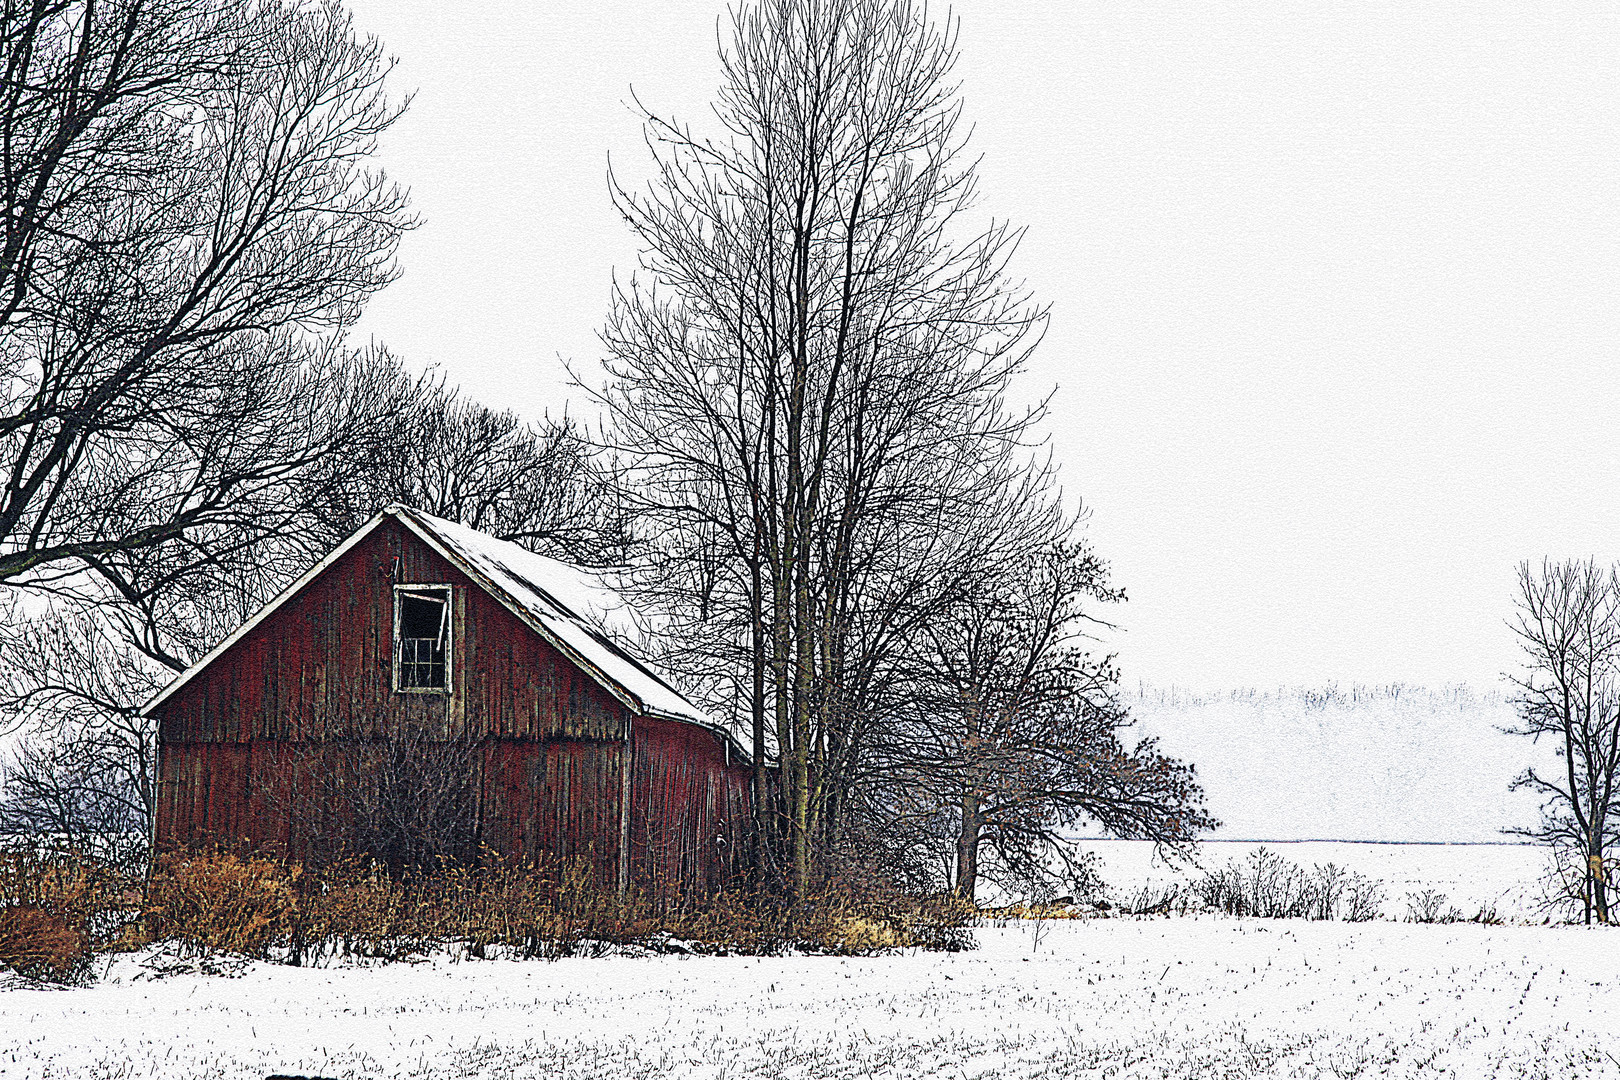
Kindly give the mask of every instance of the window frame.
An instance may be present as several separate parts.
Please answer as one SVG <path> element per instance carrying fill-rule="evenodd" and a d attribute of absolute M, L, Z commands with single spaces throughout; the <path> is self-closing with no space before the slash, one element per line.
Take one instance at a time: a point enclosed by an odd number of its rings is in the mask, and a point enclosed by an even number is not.
<path fill-rule="evenodd" d="M 453 693 L 454 681 L 453 663 L 455 627 L 454 609 L 455 587 L 448 583 L 421 583 L 417 584 L 394 584 L 392 591 L 393 607 L 390 667 L 392 692 L 406 694 L 432 694 L 449 696 Z M 401 686 L 401 671 L 403 664 L 403 641 L 401 629 L 404 596 L 430 596 L 436 599 L 442 598 L 445 607 L 443 631 L 444 641 L 444 683 L 443 687 Z"/>

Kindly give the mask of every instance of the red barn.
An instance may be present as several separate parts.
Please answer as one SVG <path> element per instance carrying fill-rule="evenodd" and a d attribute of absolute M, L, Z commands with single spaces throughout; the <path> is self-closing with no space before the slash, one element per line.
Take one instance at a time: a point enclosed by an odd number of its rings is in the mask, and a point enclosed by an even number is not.
<path fill-rule="evenodd" d="M 159 721 L 158 847 L 237 841 L 304 854 L 313 838 L 301 836 L 289 793 L 342 769 L 341 762 L 411 730 L 464 751 L 474 775 L 476 843 L 512 857 L 587 858 L 604 880 L 702 892 L 719 887 L 740 871 L 747 844 L 750 766 L 731 736 L 604 631 L 601 620 L 617 602 L 586 573 L 523 548 L 411 509 L 393 506 L 379 514 L 155 697 L 145 711 Z"/>

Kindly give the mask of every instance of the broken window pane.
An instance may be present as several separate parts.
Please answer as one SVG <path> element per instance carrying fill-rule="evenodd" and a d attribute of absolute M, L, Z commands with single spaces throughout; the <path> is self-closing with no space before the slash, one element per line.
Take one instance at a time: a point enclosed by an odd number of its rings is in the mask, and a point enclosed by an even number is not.
<path fill-rule="evenodd" d="M 399 634 L 397 663 L 398 685 L 401 689 L 443 689 L 447 687 L 446 642 L 448 627 L 448 598 L 445 594 L 397 593 Z"/>

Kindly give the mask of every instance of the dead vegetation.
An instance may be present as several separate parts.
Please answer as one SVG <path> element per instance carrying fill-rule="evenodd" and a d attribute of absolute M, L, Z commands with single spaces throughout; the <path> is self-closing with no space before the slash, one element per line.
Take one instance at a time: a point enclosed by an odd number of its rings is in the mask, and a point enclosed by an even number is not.
<path fill-rule="evenodd" d="M 1383 883 L 1330 864 L 1304 868 L 1263 848 L 1185 883 L 1151 883 L 1107 900 L 1098 894 L 986 908 L 950 895 L 919 897 L 857 874 L 796 904 L 777 894 L 736 889 L 685 897 L 670 889 L 620 891 L 593 875 L 588 857 L 567 863 L 516 863 L 489 856 L 477 863 L 449 862 L 392 872 L 377 858 L 349 854 L 315 867 L 260 853 L 223 848 L 169 852 L 150 871 L 78 852 L 14 846 L 0 853 L 0 967 L 32 980 L 69 983 L 87 980 L 96 953 L 160 946 L 174 970 L 224 971 L 249 959 L 294 965 L 414 961 L 445 952 L 469 958 L 542 958 L 626 952 L 771 955 L 794 952 L 850 956 L 900 949 L 957 950 L 973 948 L 972 927 L 982 925 L 1213 913 L 1245 917 L 1361 921 L 1398 918 L 1385 912 Z M 1433 889 L 1407 895 L 1406 922 L 1502 922 L 1488 905 L 1470 917 Z"/>
<path fill-rule="evenodd" d="M 946 897 L 920 899 L 877 886 L 828 888 L 795 904 L 772 895 L 733 890 L 699 898 L 632 890 L 624 895 L 593 877 L 587 859 L 557 865 L 489 860 L 391 873 L 377 860 L 348 856 L 314 869 L 263 854 L 219 849 L 165 853 L 144 882 L 74 852 L 12 852 L 0 859 L 0 964 L 29 979 L 60 982 L 84 979 L 96 952 L 160 944 L 187 963 L 224 955 L 304 966 L 346 960 L 407 961 L 449 950 L 471 957 L 551 958 L 621 949 L 719 954 L 805 952 L 855 956 L 901 948 L 957 950 L 973 947 L 968 929 L 978 915 L 971 905 Z"/>
<path fill-rule="evenodd" d="M 140 894 L 120 868 L 111 862 L 71 849 L 56 850 L 44 847 L 16 845 L 0 851 L 0 970 L 8 968 L 24 977 L 59 982 L 78 982 L 87 977 L 92 957 L 97 951 L 113 947 L 140 910 Z"/>
<path fill-rule="evenodd" d="M 1255 850 L 1242 865 L 1232 860 L 1223 867 L 1208 871 L 1191 886 L 1195 897 L 1205 908 L 1241 916 L 1363 922 L 1380 917 L 1385 896 L 1382 883 L 1332 863 L 1314 865 L 1309 871 L 1263 847 Z"/>
<path fill-rule="evenodd" d="M 508 955 L 549 958 L 616 946 L 714 953 L 774 953 L 792 950 L 854 955 L 901 947 L 964 948 L 971 909 L 948 901 L 914 899 L 894 891 L 830 889 L 794 905 L 773 896 L 730 890 L 702 898 L 619 890 L 595 878 L 586 859 L 564 863 L 514 863 L 491 858 L 478 865 L 451 864 L 391 875 L 376 861 L 349 857 L 319 869 L 222 852 L 173 854 L 160 860 L 146 916 L 152 935 L 199 949 L 221 950 L 297 964 L 348 956 L 400 961 L 446 948 L 464 948 L 469 956 Z"/>

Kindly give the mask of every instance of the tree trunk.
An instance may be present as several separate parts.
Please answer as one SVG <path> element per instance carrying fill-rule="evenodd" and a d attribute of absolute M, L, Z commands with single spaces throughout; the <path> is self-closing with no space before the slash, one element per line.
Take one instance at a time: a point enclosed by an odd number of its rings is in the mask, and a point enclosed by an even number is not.
<path fill-rule="evenodd" d="M 776 799 L 777 812 L 772 815 L 773 832 L 772 841 L 780 858 L 785 843 L 791 845 L 789 822 L 793 821 L 795 790 L 793 780 L 796 749 L 792 720 L 789 660 L 791 641 L 790 613 L 788 602 L 789 590 L 783 544 L 779 544 L 773 566 L 771 648 L 772 705 L 778 752 L 778 789 Z"/>
<path fill-rule="evenodd" d="M 1593 913 L 1600 924 L 1606 924 L 1610 922 L 1601 846 L 1594 842 L 1589 848 L 1587 860 L 1587 873 L 1589 902 L 1586 922 L 1590 923 Z"/>
<path fill-rule="evenodd" d="M 809 894 L 812 875 L 811 754 L 812 731 L 810 698 L 814 675 L 814 658 L 808 622 L 809 606 L 807 573 L 802 569 L 795 573 L 794 620 L 795 647 L 792 714 L 795 745 L 793 760 L 793 820 L 792 824 L 793 864 L 792 892 L 797 900 Z"/>
<path fill-rule="evenodd" d="M 750 861 L 750 874 L 753 887 L 757 890 L 764 885 L 766 870 L 766 831 L 769 818 L 768 795 L 768 776 L 765 748 L 765 715 L 766 635 L 764 620 L 760 558 L 760 526 L 756 516 L 754 527 L 754 559 L 750 568 L 751 580 L 750 614 L 752 638 L 751 702 L 753 770 L 752 783 L 752 819 Z"/>
<path fill-rule="evenodd" d="M 983 822 L 980 801 L 977 795 L 971 792 L 963 795 L 961 802 L 961 818 L 957 846 L 957 873 L 954 893 L 958 898 L 970 901 L 975 899 L 977 873 L 977 855 Z"/>

